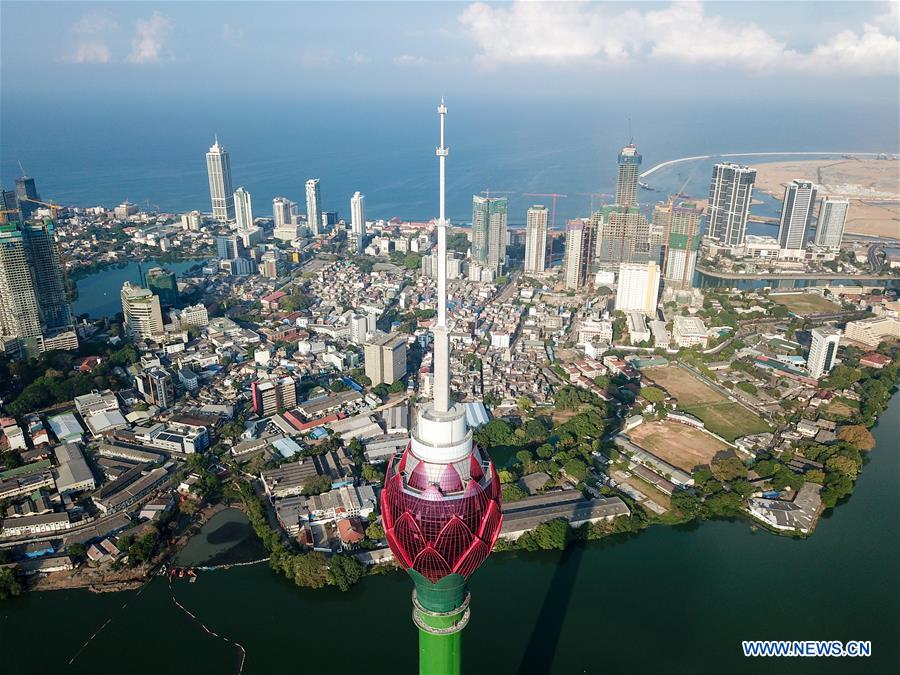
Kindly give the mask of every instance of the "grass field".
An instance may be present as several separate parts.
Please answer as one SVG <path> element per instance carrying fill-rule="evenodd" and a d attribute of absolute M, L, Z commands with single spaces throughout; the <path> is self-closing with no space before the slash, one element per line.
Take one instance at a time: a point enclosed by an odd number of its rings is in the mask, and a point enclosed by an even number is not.
<path fill-rule="evenodd" d="M 697 379 L 689 372 L 677 367 L 668 366 L 644 368 L 641 372 L 666 390 L 672 395 L 678 399 L 679 407 L 683 408 L 687 406 L 724 401 L 725 397 L 717 391 Z"/>
<path fill-rule="evenodd" d="M 769 296 L 770 300 L 785 306 L 792 312 L 801 316 L 812 314 L 835 311 L 840 309 L 840 306 L 814 293 L 799 293 L 795 294 L 773 294 Z"/>
<path fill-rule="evenodd" d="M 670 366 L 648 368 L 641 371 L 648 377 L 678 399 L 678 407 L 702 420 L 708 430 L 730 441 L 745 435 L 770 431 L 771 427 L 759 416 L 739 404 L 728 400 L 725 396 L 696 378 L 689 372 L 680 368 Z"/>
<path fill-rule="evenodd" d="M 631 440 L 637 445 L 670 464 L 688 472 L 692 471 L 695 467 L 708 464 L 716 453 L 729 448 L 726 444 L 698 429 L 682 424 L 665 420 L 641 424 L 629 433 Z"/>

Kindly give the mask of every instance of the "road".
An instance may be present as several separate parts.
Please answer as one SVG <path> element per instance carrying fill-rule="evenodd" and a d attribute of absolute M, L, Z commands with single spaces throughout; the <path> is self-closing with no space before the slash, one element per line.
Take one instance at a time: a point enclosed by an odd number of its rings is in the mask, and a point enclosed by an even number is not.
<path fill-rule="evenodd" d="M 847 155 L 877 157 L 880 153 L 852 152 L 836 152 L 832 151 L 812 152 L 807 151 L 799 152 L 785 151 L 787 152 L 764 152 L 730 153 L 705 155 L 679 158 L 666 161 L 656 165 L 644 172 L 640 174 L 640 178 L 645 178 L 661 169 L 674 164 L 703 159 L 741 157 L 782 156 L 796 156 Z"/>

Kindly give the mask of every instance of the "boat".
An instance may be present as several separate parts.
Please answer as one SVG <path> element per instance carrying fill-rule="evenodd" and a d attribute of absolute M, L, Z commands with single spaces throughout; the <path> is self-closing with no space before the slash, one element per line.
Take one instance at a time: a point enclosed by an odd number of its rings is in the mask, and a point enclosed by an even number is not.
<path fill-rule="evenodd" d="M 640 188 L 650 191 L 655 191 L 657 190 L 646 183 L 642 181 L 639 181 L 638 184 Z"/>

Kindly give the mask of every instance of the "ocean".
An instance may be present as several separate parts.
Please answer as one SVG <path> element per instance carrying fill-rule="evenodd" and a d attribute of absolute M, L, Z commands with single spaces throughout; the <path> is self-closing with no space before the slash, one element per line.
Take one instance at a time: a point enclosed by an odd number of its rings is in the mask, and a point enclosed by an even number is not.
<path fill-rule="evenodd" d="M 324 209 L 349 217 L 349 198 L 357 189 L 367 196 L 367 218 L 430 219 L 437 212 L 437 101 L 428 97 L 345 100 L 323 99 L 317 107 L 287 100 L 254 102 L 132 98 L 97 101 L 35 101 L 6 95 L 0 103 L 0 174 L 4 186 L 11 187 L 19 172 L 18 161 L 35 180 L 43 198 L 72 206 L 114 205 L 126 200 L 165 211 L 210 210 L 205 155 L 216 133 L 230 153 L 234 187 L 245 186 L 251 193 L 256 217 L 271 215 L 271 198 L 284 195 L 305 207 L 304 184 L 309 177 L 321 178 Z M 672 158 L 727 152 L 804 151 L 898 152 L 900 142 L 895 107 L 872 107 L 865 102 L 829 104 L 739 102 L 723 104 L 701 99 L 663 100 L 610 94 L 591 100 L 519 100 L 475 98 L 448 100 L 448 214 L 455 223 L 471 221 L 471 195 L 486 191 L 510 194 L 510 223 L 523 223 L 527 206 L 551 200 L 525 193 L 564 193 L 558 204 L 557 223 L 590 213 L 591 193 L 613 193 L 617 153 L 629 140 L 629 115 L 637 148 L 643 156 L 642 170 Z M 652 175 L 652 183 L 660 192 L 640 191 L 647 205 L 680 190 L 697 197 L 706 197 L 712 160 L 673 165 Z"/>

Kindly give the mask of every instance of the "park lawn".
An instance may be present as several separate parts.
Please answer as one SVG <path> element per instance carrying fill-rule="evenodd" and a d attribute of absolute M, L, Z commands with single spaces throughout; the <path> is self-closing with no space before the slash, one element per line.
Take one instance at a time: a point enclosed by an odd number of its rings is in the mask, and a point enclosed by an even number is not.
<path fill-rule="evenodd" d="M 699 380 L 691 373 L 681 368 L 673 366 L 663 366 L 642 369 L 642 373 L 667 391 L 678 400 L 679 409 L 689 406 L 724 401 L 725 397 L 717 391 Z"/>
<path fill-rule="evenodd" d="M 763 419 L 751 411 L 737 403 L 729 401 L 723 401 L 715 403 L 690 406 L 683 409 L 703 421 L 707 429 L 731 442 L 742 436 L 771 431 L 771 426 Z"/>
<path fill-rule="evenodd" d="M 836 311 L 840 309 L 840 306 L 823 297 L 813 293 L 800 293 L 798 294 L 770 295 L 769 299 L 777 303 L 786 306 L 792 313 L 802 316 L 812 314 Z"/>
<path fill-rule="evenodd" d="M 642 424 L 629 432 L 629 437 L 635 444 L 668 463 L 689 473 L 696 467 L 709 464 L 712 459 L 718 452 L 728 449 L 726 444 L 701 430 L 684 424 L 662 420 Z"/>

